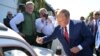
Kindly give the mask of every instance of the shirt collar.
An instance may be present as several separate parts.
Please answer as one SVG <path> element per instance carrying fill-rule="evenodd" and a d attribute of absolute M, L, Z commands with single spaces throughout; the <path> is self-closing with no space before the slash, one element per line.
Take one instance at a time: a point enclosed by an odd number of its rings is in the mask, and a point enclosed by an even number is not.
<path fill-rule="evenodd" d="M 66 26 L 68 30 L 69 28 L 70 22 L 69 20 L 69 22 Z M 63 29 L 63 27 L 60 27 L 60 29 Z"/>

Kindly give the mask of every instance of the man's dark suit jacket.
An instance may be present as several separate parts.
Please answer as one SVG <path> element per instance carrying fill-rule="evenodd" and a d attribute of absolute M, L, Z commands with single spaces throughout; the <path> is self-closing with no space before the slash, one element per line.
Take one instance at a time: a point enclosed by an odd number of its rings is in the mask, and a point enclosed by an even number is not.
<path fill-rule="evenodd" d="M 90 30 L 95 38 L 96 34 L 96 32 L 98 27 L 97 26 L 96 24 L 95 27 L 95 33 L 94 30 L 94 22 L 92 21 L 87 25 Z"/>
<path fill-rule="evenodd" d="M 66 54 L 69 56 L 72 56 L 72 52 L 71 54 L 70 49 L 76 46 L 81 45 L 83 49 L 79 52 L 76 54 L 74 55 L 77 56 L 93 56 L 93 52 L 91 48 L 90 47 L 93 43 L 94 38 L 93 38 L 92 34 L 86 26 L 84 22 L 72 20 L 70 20 L 69 28 L 69 32 L 70 44 L 67 42 L 63 35 L 63 29 L 59 26 L 56 27 L 55 30 L 52 35 L 44 38 L 44 43 L 52 40 L 58 38 L 62 45 Z"/>
<path fill-rule="evenodd" d="M 9 23 L 10 21 L 10 19 L 6 18 L 3 20 L 4 25 L 10 28 L 11 28 Z"/>

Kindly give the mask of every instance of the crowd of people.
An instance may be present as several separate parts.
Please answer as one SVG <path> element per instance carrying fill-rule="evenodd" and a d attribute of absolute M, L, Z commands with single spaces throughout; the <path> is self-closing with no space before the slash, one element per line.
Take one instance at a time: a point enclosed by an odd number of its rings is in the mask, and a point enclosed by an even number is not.
<path fill-rule="evenodd" d="M 50 48 L 52 44 L 52 40 L 56 39 L 57 38 L 59 40 L 63 47 L 64 51 L 67 54 L 65 55 L 72 56 L 93 56 L 93 53 L 96 53 L 97 56 L 100 56 L 100 12 L 97 11 L 92 13 L 93 14 L 89 21 L 87 22 L 85 22 L 85 18 L 83 16 L 79 19 L 81 20 L 71 20 L 70 17 L 70 12 L 68 10 L 64 9 L 60 9 L 55 12 L 55 17 L 53 16 L 49 16 L 48 13 L 47 9 L 43 8 L 40 8 L 39 13 L 39 18 L 37 18 L 35 17 L 35 13 L 33 12 L 34 10 L 34 3 L 32 1 L 28 1 L 27 3 L 26 1 L 25 7 L 25 11 L 23 12 L 17 13 L 16 16 L 13 17 L 11 12 L 9 11 L 7 14 L 7 18 L 4 19 L 4 24 L 8 27 L 12 29 L 19 34 L 31 45 L 42 46 L 40 47 Z"/>

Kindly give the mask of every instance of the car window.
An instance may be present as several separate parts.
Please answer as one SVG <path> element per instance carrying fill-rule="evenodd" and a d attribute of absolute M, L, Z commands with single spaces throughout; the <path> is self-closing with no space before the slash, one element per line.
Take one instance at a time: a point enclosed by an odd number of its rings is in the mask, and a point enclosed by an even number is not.
<path fill-rule="evenodd" d="M 2 47 L 3 53 L 4 56 L 32 56 L 28 51 L 23 48 L 17 47 Z"/>

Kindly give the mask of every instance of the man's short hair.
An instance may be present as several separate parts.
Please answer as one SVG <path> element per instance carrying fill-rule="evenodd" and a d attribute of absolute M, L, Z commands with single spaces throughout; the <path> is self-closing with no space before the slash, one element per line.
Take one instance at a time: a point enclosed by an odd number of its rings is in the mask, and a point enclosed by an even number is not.
<path fill-rule="evenodd" d="M 94 11 L 93 13 L 94 17 L 96 15 L 100 15 L 100 12 L 98 11 Z"/>
<path fill-rule="evenodd" d="M 62 10 L 58 10 L 57 15 L 61 13 L 62 13 L 66 16 L 64 17 L 70 17 L 70 12 L 69 11 L 65 9 L 60 9 Z"/>
<path fill-rule="evenodd" d="M 39 12 L 40 14 L 43 10 L 43 13 L 48 14 L 48 11 L 44 8 L 40 8 Z"/>
<path fill-rule="evenodd" d="M 34 7 L 34 3 L 31 1 L 27 1 L 25 5 L 27 5 L 32 4 Z"/>
<path fill-rule="evenodd" d="M 98 10 L 96 13 L 95 11 L 95 15 L 100 15 L 100 12 Z"/>

